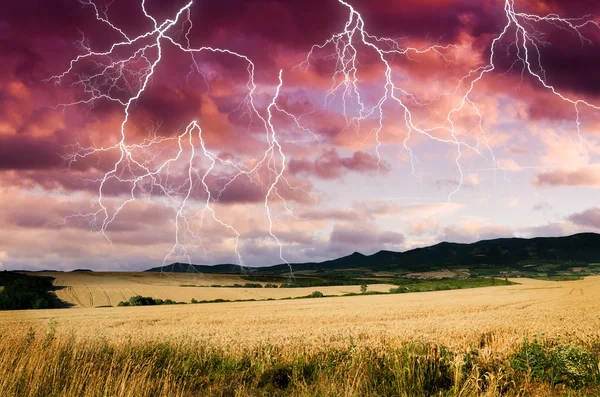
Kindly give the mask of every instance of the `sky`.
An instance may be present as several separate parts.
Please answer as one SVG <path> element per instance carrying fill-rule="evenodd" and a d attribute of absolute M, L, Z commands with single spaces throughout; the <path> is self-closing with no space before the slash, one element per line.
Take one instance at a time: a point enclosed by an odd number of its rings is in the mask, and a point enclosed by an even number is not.
<path fill-rule="evenodd" d="M 401 251 L 447 241 L 464 243 L 499 237 L 561 236 L 600 230 L 600 79 L 596 76 L 600 59 L 600 5 L 590 1 L 526 0 L 221 0 L 114 0 L 25 0 L 2 2 L 0 12 L 0 269 L 48 269 L 141 270 L 177 261 L 204 264 L 230 263 L 251 266 L 326 260 L 358 251 L 368 255 L 383 249 Z"/>

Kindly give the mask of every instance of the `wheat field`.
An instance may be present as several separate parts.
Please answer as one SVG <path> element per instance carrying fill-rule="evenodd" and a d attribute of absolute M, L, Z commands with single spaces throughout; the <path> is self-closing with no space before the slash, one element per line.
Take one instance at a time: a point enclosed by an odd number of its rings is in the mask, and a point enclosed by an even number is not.
<path fill-rule="evenodd" d="M 122 340 L 134 337 L 141 340 L 191 338 L 218 346 L 235 347 L 247 347 L 268 342 L 275 345 L 305 347 L 344 344 L 352 337 L 355 342 L 369 345 L 384 339 L 432 341 L 451 346 L 464 347 L 479 340 L 482 335 L 492 335 L 508 347 L 512 342 L 519 341 L 526 335 L 543 334 L 547 337 L 558 337 L 591 340 L 600 336 L 600 318 L 596 308 L 600 300 L 600 277 L 589 277 L 579 281 L 546 281 L 517 278 L 518 285 L 444 291 L 387 295 L 354 296 L 296 300 L 216 303 L 209 304 L 144 307 L 82 308 L 3 312 L 0 332 L 22 331 L 30 328 L 44 330 L 52 323 L 59 331 L 70 332 L 83 338 L 103 336 L 111 340 Z M 220 288 L 192 288 L 150 285 L 145 290 L 142 283 L 128 284 L 124 281 L 122 286 L 113 286 L 122 291 L 127 288 L 141 294 L 153 292 L 158 297 L 174 298 L 166 293 L 169 289 L 200 298 L 204 292 L 211 298 L 218 297 L 217 293 L 238 293 Z M 295 288 L 291 289 L 273 289 L 273 293 L 287 296 L 291 294 L 303 295 L 318 288 Z M 318 287 L 322 292 L 354 290 L 357 286 Z M 240 289 L 242 294 L 267 294 L 270 289 Z M 158 294 L 162 287 L 165 295 Z"/>
<path fill-rule="evenodd" d="M 108 308 L 79 307 L 64 309 L 0 312 L 0 388 L 6 396 L 72 397 L 89 396 L 350 396 L 489 396 L 595 396 L 600 394 L 600 317 L 596 309 L 600 298 L 600 277 L 588 277 L 579 281 L 548 281 L 517 279 L 518 285 L 431 292 L 318 298 L 313 299 Z M 153 286 L 153 277 L 133 277 L 134 283 L 119 275 L 97 280 L 96 288 L 104 288 L 112 277 L 114 290 L 163 293 L 169 290 L 194 289 L 177 286 L 184 280 L 176 277 Z M 71 280 L 57 280 L 75 286 L 76 278 L 89 287 L 91 282 L 80 275 L 73 275 Z M 221 288 L 194 288 L 216 294 Z"/>
<path fill-rule="evenodd" d="M 54 278 L 53 285 L 58 288 L 56 294 L 60 300 L 78 308 L 91 308 L 101 306 L 115 306 L 121 301 L 126 301 L 132 296 L 138 295 L 147 296 L 157 299 L 168 299 L 189 303 L 192 298 L 199 300 L 208 300 L 221 299 L 230 300 L 294 298 L 306 295 L 315 290 L 314 288 L 287 288 L 283 289 L 271 288 L 210 288 L 211 284 L 224 286 L 236 284 L 244 284 L 248 282 L 239 275 L 231 274 L 170 273 L 118 272 L 40 272 L 32 275 L 49 276 Z M 332 287 L 318 287 L 325 295 L 340 295 L 360 292 L 360 286 L 334 286 Z M 386 292 L 394 285 L 382 284 L 374 284 L 368 287 L 373 291 Z"/>

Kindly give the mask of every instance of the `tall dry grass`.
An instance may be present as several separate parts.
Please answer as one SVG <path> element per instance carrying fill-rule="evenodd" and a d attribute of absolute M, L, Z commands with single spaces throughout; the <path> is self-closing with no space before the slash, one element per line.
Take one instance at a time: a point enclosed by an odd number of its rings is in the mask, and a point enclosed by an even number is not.
<path fill-rule="evenodd" d="M 51 328 L 44 333 L 6 334 L 0 338 L 0 392 L 5 397 L 46 397 L 125 396 L 129 397 L 180 396 L 420 396 L 600 396 L 600 369 L 598 365 L 598 344 L 578 346 L 547 340 L 542 343 L 526 343 L 502 354 L 485 348 L 486 340 L 491 341 L 489 335 L 481 336 L 480 345 L 465 351 L 449 350 L 440 345 L 420 343 L 395 343 L 384 339 L 376 346 L 360 347 L 348 341 L 344 348 L 324 346 L 318 349 L 290 349 L 266 344 L 249 349 L 231 349 L 217 348 L 189 339 L 173 341 L 112 341 L 105 339 L 80 339 L 72 334 L 58 334 Z M 575 357 L 549 354 L 556 351 L 579 352 Z M 539 374 L 556 375 L 559 368 L 566 368 L 555 380 Z M 542 360 L 546 353 L 556 362 Z"/>

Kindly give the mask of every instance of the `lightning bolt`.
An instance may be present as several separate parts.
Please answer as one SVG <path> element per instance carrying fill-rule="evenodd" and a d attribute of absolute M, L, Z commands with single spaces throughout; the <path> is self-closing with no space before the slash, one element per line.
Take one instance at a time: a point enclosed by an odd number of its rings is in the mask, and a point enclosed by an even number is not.
<path fill-rule="evenodd" d="M 233 225 L 226 223 L 218 217 L 213 205 L 227 188 L 240 177 L 246 177 L 253 183 L 260 183 L 261 171 L 266 170 L 268 182 L 264 202 L 264 206 L 269 223 L 269 234 L 278 246 L 280 259 L 286 263 L 283 244 L 274 232 L 271 203 L 275 199 L 282 201 L 287 212 L 293 213 L 279 192 L 281 186 L 297 190 L 301 188 L 291 186 L 284 175 L 286 157 L 278 140 L 273 118 L 276 111 L 289 117 L 304 131 L 311 132 L 302 126 L 297 118 L 277 105 L 277 101 L 283 82 L 283 71 L 279 72 L 276 91 L 264 115 L 256 104 L 255 64 L 245 55 L 224 48 L 204 47 L 191 47 L 189 35 L 193 27 L 190 10 L 192 1 L 180 8 L 174 17 L 161 22 L 148 13 L 144 0 L 141 5 L 145 17 L 152 21 L 153 29 L 136 37 L 130 37 L 107 18 L 106 9 L 102 10 L 91 1 L 81 2 L 93 8 L 98 19 L 120 34 L 124 40 L 111 45 L 107 51 L 100 52 L 94 51 L 86 44 L 85 38 L 79 42 L 85 53 L 74 58 L 64 72 L 48 79 L 60 85 L 68 76 L 75 76 L 74 84 L 80 86 L 88 96 L 84 99 L 59 105 L 63 108 L 84 104 L 92 105 L 102 99 L 117 103 L 124 108 L 124 116 L 120 129 L 120 141 L 111 146 L 84 148 L 76 144 L 72 153 L 65 157 L 69 167 L 76 161 L 105 152 L 118 150 L 120 155 L 114 166 L 99 179 L 98 200 L 99 210 L 93 213 L 73 215 L 65 218 L 80 217 L 91 219 L 90 226 L 112 243 L 107 231 L 124 208 L 145 194 L 149 197 L 151 193 L 157 191 L 175 206 L 175 230 L 174 245 L 163 261 L 163 265 L 171 257 L 182 257 L 191 264 L 191 258 L 183 242 L 189 236 L 200 240 L 201 230 L 193 230 L 187 214 L 190 210 L 190 203 L 195 187 L 202 187 L 206 198 L 203 208 L 199 211 L 200 229 L 207 214 L 217 223 L 235 235 L 235 251 L 237 262 L 243 269 L 245 265 L 239 246 L 240 234 Z M 251 168 L 240 165 L 229 159 L 220 158 L 216 153 L 208 149 L 198 123 L 195 119 L 179 135 L 172 137 L 158 137 L 152 134 L 141 143 L 128 143 L 128 130 L 132 107 L 148 87 L 157 67 L 163 58 L 163 46 L 167 42 L 191 57 L 191 72 L 196 71 L 204 77 L 196 56 L 204 52 L 220 53 L 243 60 L 247 65 L 248 79 L 246 84 L 248 91 L 243 104 L 246 108 L 246 112 L 262 123 L 268 146 L 263 155 Z M 115 209 L 106 204 L 106 187 L 111 180 L 132 185 L 129 194 Z M 228 167 L 234 171 L 220 190 L 212 192 L 208 180 L 217 165 Z M 186 158 L 186 178 L 180 186 L 172 186 L 168 179 L 170 168 Z M 170 141 L 176 141 L 178 149 L 174 156 L 159 161 L 160 145 Z M 78 64 L 93 60 L 98 72 L 80 75 L 74 72 Z M 202 155 L 209 164 L 202 173 L 197 162 L 198 153 Z M 184 27 L 177 32 L 173 29 L 180 24 Z M 180 43 L 181 35 L 186 39 L 184 44 Z M 290 265 L 290 276 L 294 276 Z"/>
<path fill-rule="evenodd" d="M 495 181 L 496 170 L 502 171 L 510 189 L 510 180 L 505 169 L 500 165 L 490 145 L 483 126 L 483 116 L 472 96 L 474 90 L 484 77 L 496 70 L 495 58 L 497 50 L 503 40 L 514 30 L 512 44 L 516 49 L 516 60 L 511 66 L 511 70 L 521 64 L 521 81 L 527 73 L 561 100 L 574 106 L 577 115 L 575 122 L 581 150 L 583 139 L 580 127 L 580 105 L 599 110 L 598 106 L 581 99 L 573 99 L 562 93 L 547 81 L 539 47 L 547 44 L 542 33 L 534 28 L 536 23 L 548 23 L 557 28 L 576 34 L 583 43 L 593 43 L 580 32 L 583 27 L 590 26 L 600 28 L 600 24 L 588 16 L 580 18 L 562 18 L 554 13 L 543 16 L 519 12 L 515 10 L 514 0 L 504 0 L 506 23 L 502 30 L 492 41 L 487 63 L 470 70 L 459 80 L 453 91 L 441 95 L 432 101 L 424 103 L 394 81 L 391 61 L 397 56 L 403 56 L 410 60 L 412 55 L 434 53 L 450 64 L 449 54 L 458 46 L 434 44 L 422 47 L 403 46 L 396 39 L 374 36 L 366 30 L 363 16 L 347 1 L 337 0 L 349 10 L 349 16 L 342 31 L 333 35 L 321 44 L 313 45 L 305 60 L 296 67 L 308 69 L 316 52 L 332 46 L 335 50 L 324 58 L 335 60 L 336 65 L 330 88 L 326 95 L 324 107 L 337 95 L 341 96 L 343 112 L 347 126 L 356 125 L 360 129 L 360 123 L 372 117 L 376 117 L 377 127 L 371 131 L 375 138 L 375 149 L 380 165 L 381 159 L 379 149 L 382 144 L 379 136 L 384 124 L 384 113 L 383 106 L 387 103 L 394 103 L 402 110 L 407 134 L 402 144 L 409 155 L 413 175 L 420 180 L 415 164 L 416 157 L 409 143 L 412 133 L 420 134 L 429 139 L 456 147 L 455 162 L 459 176 L 458 186 L 448 194 L 447 204 L 452 203 L 452 198 L 464 185 L 464 172 L 460 162 L 464 148 L 469 149 L 480 156 L 492 161 Z M 374 105 L 369 107 L 361 97 L 357 74 L 359 67 L 358 58 L 360 54 L 359 45 L 374 51 L 384 68 L 384 91 Z M 426 107 L 442 97 L 456 95 L 460 98 L 458 105 L 449 109 L 443 122 L 427 128 L 419 127 L 419 123 L 415 122 L 416 117 L 410 108 L 410 103 Z M 461 139 L 461 134 L 455 126 L 456 115 L 469 106 L 478 117 L 478 129 L 483 145 L 478 140 L 475 146 Z M 440 138 L 436 133 L 447 131 L 451 138 Z M 485 156 L 480 146 L 485 147 Z M 445 206 L 435 213 L 444 211 Z M 357 110 L 352 111 L 350 104 Z"/>
<path fill-rule="evenodd" d="M 173 17 L 160 21 L 148 12 L 145 0 L 141 0 L 141 10 L 152 26 L 148 31 L 133 37 L 110 21 L 107 14 L 108 5 L 102 9 L 91 0 L 79 0 L 94 11 L 95 17 L 123 39 L 114 43 L 105 51 L 94 51 L 83 36 L 79 43 L 84 53 L 72 59 L 64 72 L 49 79 L 59 85 L 68 78 L 86 94 L 83 99 L 58 105 L 63 108 L 78 105 L 94 105 L 99 99 L 115 103 L 123 108 L 123 120 L 120 126 L 120 140 L 113 145 L 104 147 L 85 147 L 75 144 L 72 153 L 64 158 L 69 166 L 85 158 L 111 151 L 118 151 L 119 157 L 110 170 L 98 179 L 98 210 L 92 213 L 72 215 L 89 219 L 91 227 L 110 241 L 107 231 L 123 209 L 138 199 L 157 193 L 175 208 L 175 234 L 172 249 L 164 258 L 163 265 L 171 257 L 184 257 L 188 263 L 192 261 L 184 243 L 188 237 L 200 242 L 205 215 L 235 236 L 235 252 L 238 265 L 245 266 L 239 247 L 241 235 L 234 226 L 220 219 L 214 207 L 223 193 L 240 177 L 265 188 L 264 208 L 269 224 L 269 237 L 277 244 L 281 261 L 286 263 L 283 244 L 274 231 L 272 203 L 276 199 L 292 217 L 293 212 L 279 192 L 283 188 L 297 190 L 302 188 L 292 186 L 285 177 L 287 159 L 274 122 L 274 115 L 279 114 L 290 119 L 298 130 L 311 134 L 316 141 L 320 138 L 302 124 L 301 119 L 308 113 L 297 117 L 277 103 L 284 85 L 283 70 L 278 73 L 278 83 L 266 109 L 259 106 L 256 99 L 255 64 L 244 54 L 227 49 L 207 46 L 192 47 L 190 35 L 194 27 L 191 16 L 192 0 L 180 8 Z M 381 167 L 381 134 L 385 124 L 385 106 L 390 104 L 400 109 L 407 135 L 401 144 L 409 155 L 412 173 L 420 181 L 416 164 L 418 160 L 410 144 L 414 133 L 452 148 L 460 183 L 447 195 L 448 204 L 464 184 L 463 151 L 469 150 L 492 163 L 494 172 L 501 170 L 508 182 L 507 172 L 499 163 L 490 145 L 484 127 L 483 116 L 472 93 L 483 78 L 496 70 L 495 58 L 502 42 L 509 39 L 516 52 L 516 58 L 508 72 L 521 66 L 521 80 L 527 74 L 561 100 L 573 106 L 577 115 L 575 124 L 581 145 L 584 139 L 581 132 L 580 107 L 587 107 L 600 110 L 598 106 L 562 93 L 547 81 L 539 46 L 545 45 L 544 35 L 534 28 L 536 24 L 545 23 L 577 35 L 583 44 L 592 42 L 581 33 L 584 27 L 600 27 L 592 18 L 562 18 L 556 14 L 539 15 L 517 12 L 513 0 L 504 1 L 506 24 L 491 43 L 489 57 L 484 64 L 467 71 L 454 85 L 454 89 L 430 101 L 422 101 L 394 78 L 393 60 L 397 57 L 413 58 L 424 54 L 436 55 L 448 63 L 453 63 L 451 54 L 459 48 L 455 45 L 428 44 L 421 47 L 405 46 L 400 40 L 372 35 L 367 30 L 362 15 L 346 0 L 337 1 L 349 14 L 342 30 L 310 48 L 304 61 L 295 67 L 304 70 L 312 67 L 319 52 L 330 51 L 324 58 L 335 62 L 331 85 L 326 93 L 323 108 L 331 107 L 334 98 L 341 98 L 341 111 L 347 127 L 359 130 L 365 122 L 375 122 L 369 132 Z M 209 83 L 198 60 L 201 53 L 217 53 L 243 61 L 247 66 L 246 95 L 241 105 L 247 114 L 259 122 L 264 132 L 266 147 L 262 156 L 253 164 L 239 164 L 208 149 L 199 122 L 193 119 L 184 130 L 174 136 L 158 136 L 152 132 L 142 143 L 131 143 L 129 131 L 132 108 L 150 85 L 158 65 L 163 61 L 165 43 L 190 57 L 190 73 L 200 74 L 209 90 Z M 361 93 L 360 56 L 367 51 L 376 55 L 376 59 L 383 68 L 382 94 L 374 100 L 365 98 Z M 449 108 L 439 123 L 426 127 L 427 119 L 419 120 L 419 115 L 412 108 L 426 108 L 443 97 L 458 97 L 457 105 Z M 456 125 L 461 112 L 469 109 L 477 115 L 478 131 L 476 144 L 467 141 Z M 132 185 L 129 194 L 116 206 L 109 205 L 105 196 L 110 182 Z M 194 231 L 189 214 L 193 209 L 194 191 L 201 188 L 205 198 L 203 206 L 195 215 L 200 218 L 200 227 Z M 209 184 L 217 166 L 230 170 L 221 189 L 214 191 Z M 183 182 L 176 186 L 168 177 L 182 160 L 186 163 Z M 90 61 L 95 65 L 94 72 L 78 73 L 77 66 Z M 175 143 L 178 149 L 174 155 L 166 155 L 162 145 Z"/>

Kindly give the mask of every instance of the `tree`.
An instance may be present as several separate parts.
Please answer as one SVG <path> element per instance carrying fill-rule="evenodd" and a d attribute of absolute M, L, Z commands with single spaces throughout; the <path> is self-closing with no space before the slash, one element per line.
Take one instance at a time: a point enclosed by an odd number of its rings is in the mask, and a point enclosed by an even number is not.
<path fill-rule="evenodd" d="M 364 294 L 367 292 L 367 288 L 368 288 L 367 284 L 362 284 L 360 287 L 361 293 Z"/>

